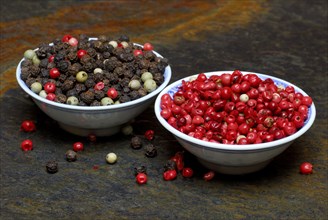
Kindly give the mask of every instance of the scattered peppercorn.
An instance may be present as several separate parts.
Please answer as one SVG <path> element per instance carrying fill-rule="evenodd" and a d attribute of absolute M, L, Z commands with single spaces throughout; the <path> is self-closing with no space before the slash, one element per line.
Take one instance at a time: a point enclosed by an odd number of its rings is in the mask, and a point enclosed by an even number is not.
<path fill-rule="evenodd" d="M 176 170 L 177 169 L 176 162 L 172 160 L 169 160 L 165 163 L 164 168 L 164 172 L 170 170 Z"/>
<path fill-rule="evenodd" d="M 206 173 L 205 173 L 203 177 L 203 178 L 205 181 L 209 181 L 213 179 L 215 175 L 215 172 L 214 171 L 210 171 Z"/>
<path fill-rule="evenodd" d="M 31 151 L 33 148 L 33 144 L 32 140 L 28 139 L 27 139 L 23 141 L 22 141 L 21 145 L 21 149 L 24 151 Z"/>
<path fill-rule="evenodd" d="M 136 175 L 140 174 L 138 173 L 143 173 L 147 174 L 147 168 L 145 166 L 141 165 L 139 166 L 138 166 L 134 168 L 135 174 Z"/>
<path fill-rule="evenodd" d="M 147 144 L 145 148 L 145 155 L 148 157 L 152 158 L 157 156 L 157 151 L 156 147 L 152 144 Z"/>
<path fill-rule="evenodd" d="M 87 138 L 90 142 L 96 142 L 97 140 L 97 136 L 94 134 L 89 134 Z"/>
<path fill-rule="evenodd" d="M 173 180 L 177 177 L 177 173 L 176 170 L 168 170 L 164 172 L 163 175 L 164 180 L 169 181 Z"/>
<path fill-rule="evenodd" d="M 22 122 L 21 126 L 21 130 L 27 132 L 32 132 L 36 130 L 36 128 L 35 123 L 31 120 L 26 120 Z"/>
<path fill-rule="evenodd" d="M 65 155 L 66 155 L 66 160 L 70 162 L 73 162 L 77 160 L 77 153 L 76 152 L 72 150 L 68 150 Z"/>
<path fill-rule="evenodd" d="M 142 147 L 142 143 L 141 138 L 137 137 L 139 136 L 135 136 L 131 138 L 131 142 L 130 144 L 133 149 L 140 149 Z"/>
<path fill-rule="evenodd" d="M 148 183 L 147 182 L 147 175 L 144 173 L 138 173 L 136 177 L 136 182 L 141 185 L 144 184 Z"/>
<path fill-rule="evenodd" d="M 312 174 L 313 170 L 313 166 L 312 164 L 308 162 L 305 162 L 301 164 L 299 168 L 301 174 Z"/>
<path fill-rule="evenodd" d="M 51 174 L 53 174 L 57 172 L 58 172 L 58 163 L 55 161 L 48 161 L 46 164 L 46 171 Z"/>
<path fill-rule="evenodd" d="M 154 138 L 154 131 L 152 130 L 147 130 L 144 135 L 147 140 L 153 140 Z"/>
<path fill-rule="evenodd" d="M 117 160 L 117 155 L 114 153 L 110 153 L 106 155 L 106 161 L 111 164 L 115 163 Z"/>

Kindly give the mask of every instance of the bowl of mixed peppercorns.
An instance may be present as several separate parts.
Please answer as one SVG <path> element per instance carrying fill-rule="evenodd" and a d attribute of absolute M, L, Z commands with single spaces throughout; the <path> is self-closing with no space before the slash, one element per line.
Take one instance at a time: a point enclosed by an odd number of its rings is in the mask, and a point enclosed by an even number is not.
<path fill-rule="evenodd" d="M 210 169 L 225 174 L 245 174 L 259 171 L 270 163 L 274 158 L 285 150 L 311 127 L 315 119 L 316 111 L 312 99 L 302 90 L 293 84 L 278 78 L 263 74 L 234 70 L 236 71 L 219 71 L 199 74 L 176 81 L 165 88 L 158 96 L 155 102 L 155 115 L 164 128 L 171 132 L 182 146 L 197 157 L 201 164 Z"/>
<path fill-rule="evenodd" d="M 167 86 L 171 78 L 171 69 L 168 60 L 155 51 L 152 44 L 148 43 L 142 45 L 130 42 L 129 36 L 123 35 L 116 39 L 102 35 L 97 38 L 90 38 L 82 33 L 78 38 L 67 34 L 60 39 L 55 39 L 52 44 L 43 43 L 36 49 L 25 50 L 23 59 L 19 62 L 16 72 L 16 77 L 19 85 L 33 100 L 39 108 L 49 116 L 58 122 L 63 129 L 76 135 L 87 136 L 91 134 L 102 136 L 112 135 L 119 132 L 121 128 L 145 110 L 155 99 L 159 92 Z"/>

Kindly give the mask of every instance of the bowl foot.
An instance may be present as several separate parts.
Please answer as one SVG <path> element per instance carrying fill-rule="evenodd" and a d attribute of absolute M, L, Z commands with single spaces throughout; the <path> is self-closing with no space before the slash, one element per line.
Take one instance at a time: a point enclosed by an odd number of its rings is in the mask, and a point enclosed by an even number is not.
<path fill-rule="evenodd" d="M 261 162 L 261 163 L 245 166 L 228 166 L 216 164 L 203 160 L 198 158 L 199 162 L 204 166 L 211 170 L 215 171 L 219 173 L 233 175 L 241 175 L 255 172 L 260 170 L 267 166 L 271 161 L 272 160 Z"/>
<path fill-rule="evenodd" d="M 88 136 L 89 134 L 93 134 L 97 136 L 110 136 L 115 134 L 119 132 L 122 126 L 117 126 L 109 128 L 99 129 L 88 129 L 76 127 L 69 125 L 61 123 L 59 123 L 59 126 L 64 130 L 70 133 L 80 136 Z"/>

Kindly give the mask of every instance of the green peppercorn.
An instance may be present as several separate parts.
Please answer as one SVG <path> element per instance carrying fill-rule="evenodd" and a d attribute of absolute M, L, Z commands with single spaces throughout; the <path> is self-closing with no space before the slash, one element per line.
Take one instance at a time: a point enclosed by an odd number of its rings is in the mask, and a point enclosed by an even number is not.
<path fill-rule="evenodd" d="M 140 80 L 134 80 L 136 79 L 132 80 L 131 80 L 128 85 L 130 88 L 134 90 L 138 90 L 141 86 L 140 82 L 138 81 Z"/>
<path fill-rule="evenodd" d="M 36 55 L 35 51 L 31 49 L 29 49 L 24 52 L 24 57 L 31 60 L 34 59 L 32 58 L 36 56 Z"/>
<path fill-rule="evenodd" d="M 34 93 L 40 93 L 41 89 L 42 91 L 42 87 L 41 83 L 37 82 L 34 82 L 33 84 L 32 82 L 31 89 Z"/>
<path fill-rule="evenodd" d="M 114 104 L 114 102 L 111 98 L 107 97 L 105 97 L 101 99 L 101 105 L 104 106 L 110 105 Z"/>
<path fill-rule="evenodd" d="M 41 61 L 40 60 L 37 56 L 34 56 L 32 59 L 33 64 L 37 66 L 39 65 Z"/>
<path fill-rule="evenodd" d="M 144 72 L 141 76 L 141 80 L 144 82 L 149 79 L 153 79 L 153 77 L 152 73 L 148 72 Z"/>
<path fill-rule="evenodd" d="M 152 92 L 153 91 L 157 88 L 157 86 L 156 82 L 152 79 L 149 79 L 144 82 L 144 87 L 148 93 Z"/>
<path fill-rule="evenodd" d="M 88 79 L 88 75 L 85 71 L 81 71 L 76 74 L 76 79 L 77 81 L 82 83 L 86 81 Z"/>
<path fill-rule="evenodd" d="M 131 125 L 127 125 L 123 127 L 122 126 L 121 132 L 125 135 L 129 135 L 133 134 L 133 127 Z"/>
<path fill-rule="evenodd" d="M 41 90 L 39 93 L 39 97 L 40 96 L 44 98 L 46 98 L 47 94 L 45 90 Z"/>
<path fill-rule="evenodd" d="M 66 103 L 70 105 L 78 105 L 79 101 L 75 96 L 70 96 L 69 98 L 68 96 Z"/>

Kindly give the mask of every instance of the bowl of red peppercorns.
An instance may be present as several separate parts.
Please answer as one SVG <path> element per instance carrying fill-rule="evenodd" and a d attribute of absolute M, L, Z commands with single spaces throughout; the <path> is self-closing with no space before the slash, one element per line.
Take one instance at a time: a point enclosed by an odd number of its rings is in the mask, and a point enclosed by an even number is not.
<path fill-rule="evenodd" d="M 158 96 L 155 103 L 155 115 L 164 128 L 171 132 L 182 146 L 197 157 L 201 164 L 210 169 L 225 174 L 245 174 L 259 171 L 270 163 L 276 156 L 280 154 L 292 144 L 294 140 L 304 134 L 312 125 L 315 119 L 316 111 L 311 97 L 298 87 L 282 79 L 263 74 L 234 70 L 236 71 L 220 71 L 203 73 L 181 79 L 167 86 Z"/>
<path fill-rule="evenodd" d="M 43 43 L 36 49 L 25 50 L 23 59 L 19 62 L 16 72 L 16 77 L 19 85 L 33 100 L 40 109 L 59 123 L 60 127 L 71 133 L 82 136 L 87 136 L 91 134 L 98 136 L 106 136 L 116 134 L 124 126 L 141 113 L 154 101 L 156 97 L 168 84 L 171 78 L 171 69 L 168 60 L 155 51 L 152 43 L 139 44 L 131 42 L 128 36 L 122 35 L 116 39 L 103 35 L 93 39 L 81 33 L 78 38 L 67 34 L 61 38 L 57 38 L 51 43 Z"/>

